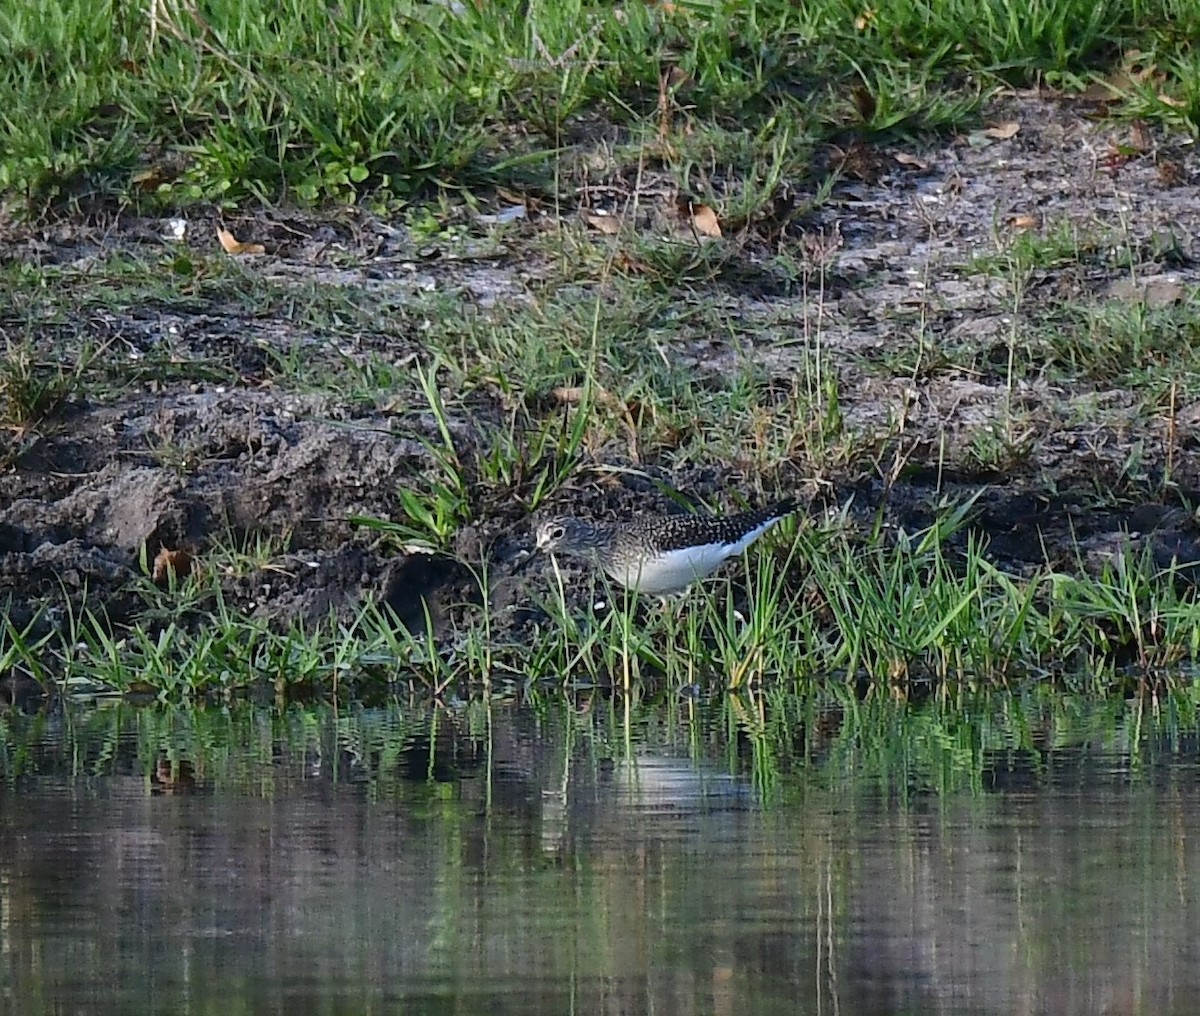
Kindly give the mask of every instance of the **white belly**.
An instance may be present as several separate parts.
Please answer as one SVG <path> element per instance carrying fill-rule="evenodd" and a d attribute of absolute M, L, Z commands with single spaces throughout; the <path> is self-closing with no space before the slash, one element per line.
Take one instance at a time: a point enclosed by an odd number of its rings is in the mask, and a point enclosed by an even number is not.
<path fill-rule="evenodd" d="M 679 591 L 714 572 L 725 560 L 742 552 L 779 520 L 773 519 L 748 532 L 735 543 L 713 543 L 668 551 L 638 565 L 608 569 L 609 576 L 627 588 L 637 588 L 641 593 L 660 594 Z"/>
<path fill-rule="evenodd" d="M 712 573 L 729 555 L 728 548 L 721 545 L 710 546 L 671 551 L 638 566 L 612 569 L 609 573 L 613 579 L 628 588 L 637 588 L 640 592 L 654 594 L 678 591 Z"/>

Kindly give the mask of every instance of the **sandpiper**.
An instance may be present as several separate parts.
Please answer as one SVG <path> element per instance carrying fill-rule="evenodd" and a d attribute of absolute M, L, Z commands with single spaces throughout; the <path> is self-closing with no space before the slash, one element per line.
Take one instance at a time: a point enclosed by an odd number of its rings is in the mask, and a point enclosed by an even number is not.
<path fill-rule="evenodd" d="M 700 515 L 643 516 L 617 523 L 595 524 L 576 518 L 556 518 L 539 525 L 536 542 L 539 550 L 591 559 L 619 585 L 645 593 L 668 596 L 713 573 L 726 559 L 739 554 L 797 507 L 794 499 L 788 498 L 768 507 L 720 517 Z"/>

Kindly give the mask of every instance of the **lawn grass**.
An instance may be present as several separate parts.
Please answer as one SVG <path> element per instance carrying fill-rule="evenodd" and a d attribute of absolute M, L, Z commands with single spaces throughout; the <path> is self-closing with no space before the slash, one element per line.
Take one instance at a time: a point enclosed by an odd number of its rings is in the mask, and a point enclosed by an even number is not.
<path fill-rule="evenodd" d="M 55 205 L 183 206 L 342 201 L 405 202 L 441 189 L 472 192 L 498 185 L 556 197 L 566 193 L 578 152 L 595 148 L 584 139 L 604 123 L 617 162 L 650 156 L 733 218 L 753 216 L 768 203 L 781 179 L 802 177 L 814 143 L 964 128 L 987 92 L 999 86 L 1036 83 L 1077 90 L 1098 76 L 1110 79 L 1131 114 L 1194 128 L 1200 121 L 1200 71 L 1189 48 L 1200 19 L 1187 0 L 1041 0 L 1032 6 L 1007 0 L 963 0 L 934 4 L 905 0 L 857 6 L 836 0 L 797 5 L 785 0 L 661 4 L 499 1 L 485 4 L 362 0 L 334 11 L 316 0 L 195 5 L 181 0 L 146 5 L 132 0 L 88 0 L 0 12 L 0 195 L 33 214 Z M 1154 73 L 1120 76 L 1123 54 L 1135 51 Z"/>

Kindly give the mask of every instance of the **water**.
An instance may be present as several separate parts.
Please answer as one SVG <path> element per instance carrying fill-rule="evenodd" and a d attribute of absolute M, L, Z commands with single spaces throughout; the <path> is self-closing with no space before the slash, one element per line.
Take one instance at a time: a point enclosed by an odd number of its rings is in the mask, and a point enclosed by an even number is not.
<path fill-rule="evenodd" d="M 180 714 L 123 707 L 49 718 L 0 714 L 0 1011 L 16 1013 L 449 1013 L 1192 1014 L 1200 1009 L 1200 912 L 1197 890 L 1200 783 L 1194 735 L 1149 724 L 1126 705 L 1013 713 L 1012 703 L 971 718 L 883 705 L 870 717 L 731 703 L 553 704 L 539 710 L 474 706 L 449 714 L 399 706 L 359 711 L 241 709 Z"/>

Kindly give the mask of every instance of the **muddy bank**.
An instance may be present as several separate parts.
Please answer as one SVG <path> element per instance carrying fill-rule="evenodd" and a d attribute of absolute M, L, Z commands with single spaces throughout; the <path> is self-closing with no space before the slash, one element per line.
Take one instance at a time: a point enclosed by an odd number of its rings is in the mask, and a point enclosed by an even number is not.
<path fill-rule="evenodd" d="M 1168 385 L 1171 347 L 1129 352 L 1162 369 L 1143 387 L 1114 387 L 1084 353 L 1104 339 L 1087 333 L 1086 306 L 1127 306 L 1131 313 L 1178 312 L 1174 340 L 1181 350 L 1195 339 L 1190 312 L 1200 280 L 1200 167 L 1190 140 L 1161 136 L 1139 151 L 1127 152 L 1128 126 L 1093 121 L 1089 107 L 1015 95 L 996 105 L 988 119 L 1020 127 L 1010 138 L 954 137 L 925 148 L 880 149 L 869 162 L 840 153 L 842 174 L 826 203 L 808 207 L 802 181 L 780 236 L 761 225 L 725 242 L 729 254 L 717 276 L 673 294 L 680 308 L 701 303 L 728 326 L 723 334 L 670 333 L 662 320 L 647 322 L 672 365 L 694 370 L 698 384 L 720 382 L 751 352 L 762 385 L 783 407 L 817 340 L 835 378 L 838 409 L 858 452 L 840 463 L 816 462 L 806 452 L 778 459 L 765 475 L 721 459 L 679 461 L 666 446 L 632 455 L 618 443 L 584 450 L 576 477 L 531 518 L 523 493 L 472 487 L 468 514 L 444 556 L 410 554 L 351 518 L 396 518 L 399 490 L 436 474 L 443 435 L 429 407 L 341 390 L 291 390 L 279 380 L 288 361 L 385 362 L 401 381 L 433 356 L 425 338 L 430 304 L 408 314 L 420 294 L 445 296 L 440 312 L 479 321 L 537 313 L 557 269 L 544 237 L 569 227 L 580 244 L 608 244 L 581 224 L 531 214 L 499 234 L 462 213 L 479 240 L 475 254 L 443 251 L 396 225 L 358 214 L 258 218 L 240 226 L 269 247 L 208 292 L 199 259 L 210 256 L 215 217 L 191 217 L 185 242 L 164 253 L 172 227 L 165 218 L 65 222 L 0 237 L 0 262 L 53 276 L 62 299 L 13 286 L 0 326 L 10 344 L 30 342 L 43 366 L 68 362 L 71 348 L 100 350 L 90 368 L 113 382 L 79 387 L 48 418 L 0 437 L 0 601 L 22 626 L 44 605 L 86 600 L 121 625 L 139 616 L 149 564 L 161 548 L 185 549 L 213 568 L 231 607 L 283 623 L 351 613 L 366 595 L 385 598 L 408 624 L 423 624 L 425 602 L 441 624 L 480 596 L 470 571 L 487 562 L 496 624 L 528 624 L 530 595 L 548 588 L 544 562 L 529 558 L 531 528 L 544 511 L 599 515 L 672 508 L 647 476 L 711 504 L 797 491 L 815 515 L 853 499 L 852 517 L 868 522 L 882 505 L 890 524 L 914 529 L 947 505 L 979 493 L 975 525 L 1007 568 L 1086 565 L 1149 539 L 1159 560 L 1200 558 L 1190 505 L 1200 490 L 1199 400 L 1186 384 Z M 390 309 L 375 329 L 304 320 L 279 293 L 315 286 L 342 288 L 358 302 Z M 486 428 L 508 412 L 503 397 L 456 400 L 446 392 L 447 425 L 469 478 L 488 449 Z M 117 262 L 162 265 L 165 255 L 181 274 L 154 299 L 99 300 L 88 279 Z M 637 226 L 650 231 L 666 212 L 649 197 Z M 801 268 L 788 278 L 777 267 L 780 251 Z"/>

